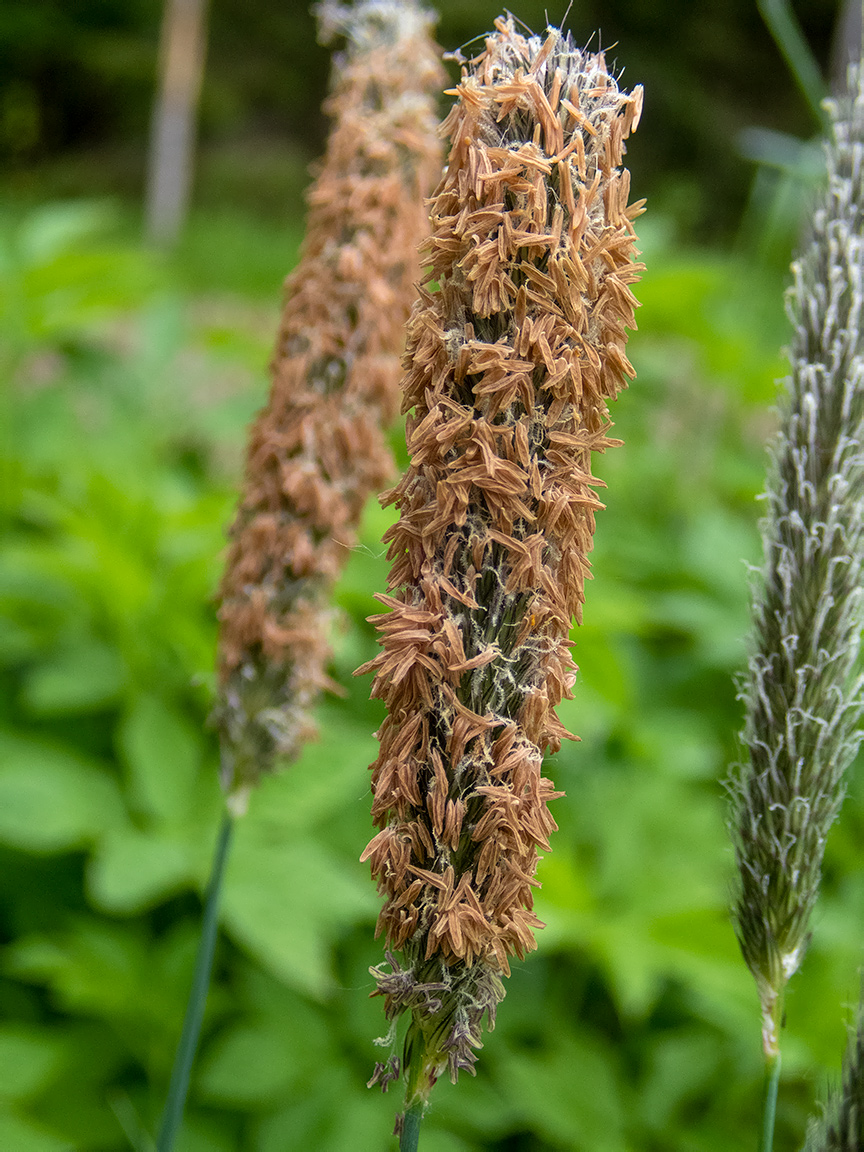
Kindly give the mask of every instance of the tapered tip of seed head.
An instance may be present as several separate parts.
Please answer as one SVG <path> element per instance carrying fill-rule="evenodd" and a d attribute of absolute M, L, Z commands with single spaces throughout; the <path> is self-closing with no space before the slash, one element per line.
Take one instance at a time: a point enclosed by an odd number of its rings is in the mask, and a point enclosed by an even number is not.
<path fill-rule="evenodd" d="M 410 0 L 358 0 L 353 4 L 340 3 L 335 0 L 323 0 L 312 8 L 318 22 L 320 43 L 327 45 L 344 36 L 350 44 L 360 49 L 366 49 L 372 44 L 384 44 L 411 37 L 429 34 L 436 21 L 434 14 Z"/>
<path fill-rule="evenodd" d="M 589 46 L 579 47 L 574 41 L 571 34 L 549 24 L 543 36 L 530 33 L 526 36 L 517 31 L 512 14 L 495 20 L 496 32 L 486 39 L 485 50 L 487 81 L 497 82 L 509 73 L 520 73 L 535 77 L 541 84 L 560 70 L 563 83 L 579 74 L 588 82 L 585 87 L 590 87 L 590 80 L 596 79 L 602 91 L 608 89 L 610 95 L 617 95 L 619 89 L 616 76 L 608 69 L 604 50 L 592 51 Z M 632 96 L 637 105 L 629 126 L 631 132 L 636 129 L 641 111 L 643 90 L 641 84 L 633 90 Z M 471 63 L 482 60 L 482 56 Z"/>

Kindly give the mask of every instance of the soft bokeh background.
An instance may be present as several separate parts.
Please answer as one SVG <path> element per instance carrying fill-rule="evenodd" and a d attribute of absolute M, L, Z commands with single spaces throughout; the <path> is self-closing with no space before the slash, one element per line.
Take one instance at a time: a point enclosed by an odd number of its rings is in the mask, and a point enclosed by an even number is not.
<path fill-rule="evenodd" d="M 160 13 L 158 0 L 5 0 L 0 8 L 0 428 L 0 678 L 0 1148 L 13 1152 L 144 1152 L 158 1120 L 191 973 L 200 908 L 219 815 L 215 740 L 205 725 L 213 694 L 214 592 L 240 470 L 245 423 L 264 399 L 282 278 L 297 257 L 307 163 L 322 147 L 328 59 L 299 0 L 212 0 L 194 206 L 176 252 L 156 254 L 138 240 Z M 597 464 L 608 485 L 583 626 L 576 637 L 577 695 L 560 713 L 580 736 L 547 766 L 568 795 L 554 806 L 561 828 L 540 871 L 540 949 L 515 971 L 476 1078 L 437 1087 L 421 1140 L 425 1152 L 729 1152 L 756 1145 L 761 1077 L 756 999 L 728 922 L 731 871 L 722 786 L 741 722 L 732 678 L 744 662 L 748 563 L 758 560 L 757 502 L 785 331 L 781 287 L 819 157 L 808 142 L 817 128 L 750 0 L 574 1 L 567 22 L 581 41 L 598 27 L 629 82 L 646 84 L 646 114 L 630 153 L 635 195 L 650 198 L 640 231 L 648 267 L 631 355 L 640 375 L 613 413 L 625 445 Z M 322 738 L 291 771 L 263 785 L 238 833 L 228 873 L 216 973 L 182 1152 L 385 1152 L 399 1097 L 365 1089 L 384 1022 L 367 969 L 382 958 L 373 934 L 378 901 L 358 856 L 370 833 L 367 771 L 382 710 L 351 671 L 375 651 L 367 616 L 387 574 L 380 537 L 390 518 L 373 503 L 337 594 L 343 613 L 333 668 L 347 695 L 321 705 Z M 864 793 L 858 780 L 829 845 L 825 891 L 809 956 L 790 993 L 777 1152 L 798 1148 L 815 1093 L 838 1063 L 864 939 Z M 443 0 L 439 40 L 450 49 L 491 27 L 496 6 Z M 829 71 L 835 0 L 795 3 L 819 62 Z M 544 4 L 526 1 L 517 15 L 541 29 Z"/>

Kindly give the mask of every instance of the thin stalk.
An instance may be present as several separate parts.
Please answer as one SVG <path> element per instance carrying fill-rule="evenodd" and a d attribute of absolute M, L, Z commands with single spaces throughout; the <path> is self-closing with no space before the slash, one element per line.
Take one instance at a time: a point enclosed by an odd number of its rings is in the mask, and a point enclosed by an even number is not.
<path fill-rule="evenodd" d="M 777 1099 L 781 1065 L 781 1055 L 778 1049 L 775 1055 L 769 1057 L 767 1064 L 762 1136 L 760 1144 L 760 1152 L 773 1152 L 773 1145 Z"/>
<path fill-rule="evenodd" d="M 418 1148 L 420 1127 L 422 1118 L 424 1103 L 418 1100 L 405 1112 L 400 1138 L 399 1152 L 415 1152 Z"/>
<path fill-rule="evenodd" d="M 125 1092 L 119 1091 L 108 1097 L 108 1103 L 134 1152 L 156 1152 L 156 1146 L 152 1138 L 146 1130 L 129 1097 Z"/>
<path fill-rule="evenodd" d="M 424 1078 L 427 1090 L 423 1091 L 425 1060 L 425 1047 L 420 1036 L 415 1036 L 411 1047 L 411 1055 L 406 1077 L 405 1111 L 400 1132 L 399 1152 L 417 1152 L 421 1122 L 431 1088 L 428 1077 Z"/>
<path fill-rule="evenodd" d="M 230 813 L 226 811 L 220 828 L 207 890 L 200 938 L 192 984 L 181 1035 L 174 1061 L 157 1144 L 157 1152 L 171 1152 L 182 1122 L 192 1069 L 199 1040 L 212 968 L 218 924 L 218 907 L 222 883 L 234 821 Z"/>
<path fill-rule="evenodd" d="M 757 0 L 757 6 L 765 22 L 818 123 L 824 127 L 826 121 L 822 103 L 826 94 L 825 87 L 819 68 L 788 0 Z"/>

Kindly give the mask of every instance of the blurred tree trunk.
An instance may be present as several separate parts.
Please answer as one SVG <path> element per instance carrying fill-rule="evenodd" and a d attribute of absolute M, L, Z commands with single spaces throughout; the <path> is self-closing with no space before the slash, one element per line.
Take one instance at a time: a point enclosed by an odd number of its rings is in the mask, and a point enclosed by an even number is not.
<path fill-rule="evenodd" d="M 202 76 L 206 41 L 206 0 L 165 0 L 160 48 L 159 80 L 153 114 L 148 172 L 146 212 L 146 228 L 149 239 L 161 244 L 172 244 L 180 233 L 187 212 L 192 175 L 196 116 Z"/>

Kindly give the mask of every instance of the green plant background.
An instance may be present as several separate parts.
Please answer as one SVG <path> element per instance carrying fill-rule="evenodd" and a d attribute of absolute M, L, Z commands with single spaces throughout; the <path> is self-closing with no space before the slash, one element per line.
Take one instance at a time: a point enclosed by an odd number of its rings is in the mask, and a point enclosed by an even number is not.
<path fill-rule="evenodd" d="M 213 697 L 214 591 L 241 466 L 244 426 L 263 399 L 281 277 L 295 262 L 303 215 L 294 199 L 279 221 L 243 208 L 197 209 L 176 255 L 159 257 L 138 245 L 136 212 L 126 201 L 42 201 L 17 190 L 0 209 L 0 1038 L 0 1148 L 14 1152 L 144 1152 L 158 1119 L 191 975 L 201 901 L 220 813 L 215 741 L 206 724 Z M 745 660 L 748 565 L 758 561 L 758 503 L 785 330 L 781 285 L 801 202 L 799 179 L 763 186 L 734 243 L 704 249 L 683 241 L 671 215 L 648 214 L 640 231 L 648 267 L 631 355 L 640 375 L 612 413 L 625 444 L 597 463 L 606 484 L 583 625 L 575 635 L 579 682 L 561 717 L 581 737 L 547 764 L 566 796 L 554 805 L 560 829 L 539 872 L 538 913 L 547 924 L 537 951 L 516 968 L 475 1078 L 437 1087 L 421 1140 L 424 1152 L 729 1152 L 754 1145 L 762 1077 L 755 992 L 739 958 L 726 906 L 733 877 L 722 786 L 741 721 L 733 680 Z M 339 588 L 334 673 L 346 692 L 321 704 L 321 738 L 290 771 L 263 784 L 238 828 L 227 875 L 215 976 L 182 1152 L 385 1152 L 399 1096 L 365 1089 L 385 1024 L 367 967 L 382 958 L 373 934 L 379 900 L 358 857 L 370 834 L 368 772 L 382 710 L 351 672 L 376 651 L 368 616 L 388 571 L 379 540 L 391 516 L 371 503 Z M 844 1005 L 855 999 L 864 928 L 864 793 L 857 777 L 828 847 L 825 890 L 809 955 L 790 992 L 777 1152 L 798 1147 L 816 1090 L 838 1063 L 844 1040 Z"/>

